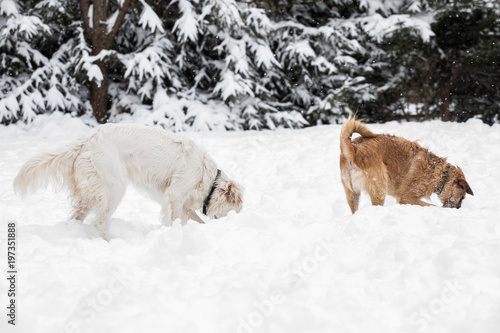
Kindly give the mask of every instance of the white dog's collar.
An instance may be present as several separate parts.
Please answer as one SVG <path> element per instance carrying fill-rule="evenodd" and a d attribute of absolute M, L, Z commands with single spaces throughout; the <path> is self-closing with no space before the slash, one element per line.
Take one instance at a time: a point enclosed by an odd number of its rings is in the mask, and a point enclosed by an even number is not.
<path fill-rule="evenodd" d="M 207 213 L 207 208 L 210 203 L 210 201 L 217 186 L 217 182 L 221 175 L 221 170 L 219 169 L 217 169 L 217 174 L 214 181 L 210 191 L 207 197 L 204 201 L 203 206 L 203 214 L 206 215 Z"/>

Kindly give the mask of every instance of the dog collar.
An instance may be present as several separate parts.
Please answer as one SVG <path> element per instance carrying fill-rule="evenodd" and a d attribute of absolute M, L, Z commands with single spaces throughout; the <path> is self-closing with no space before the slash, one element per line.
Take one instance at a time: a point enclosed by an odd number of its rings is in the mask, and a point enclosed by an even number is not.
<path fill-rule="evenodd" d="M 221 175 L 221 170 L 217 169 L 217 174 L 214 181 L 210 191 L 207 197 L 204 201 L 203 206 L 203 214 L 206 215 L 207 213 L 207 208 L 210 203 L 212 197 L 215 190 L 217 186 L 217 182 Z"/>
<path fill-rule="evenodd" d="M 449 173 L 450 165 L 448 165 L 445 170 L 443 174 L 443 176 L 439 185 L 434 192 L 435 193 L 439 195 L 442 191 L 446 182 L 447 182 L 449 175 Z"/>

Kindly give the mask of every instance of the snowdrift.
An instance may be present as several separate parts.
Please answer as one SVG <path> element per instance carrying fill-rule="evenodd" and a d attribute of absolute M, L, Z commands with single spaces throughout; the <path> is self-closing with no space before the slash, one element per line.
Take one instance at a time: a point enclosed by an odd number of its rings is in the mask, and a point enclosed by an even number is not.
<path fill-rule="evenodd" d="M 372 207 L 367 196 L 362 197 L 359 211 L 351 216 L 341 185 L 338 166 L 340 125 L 270 132 L 219 132 L 186 134 L 206 149 L 225 171 L 245 187 L 243 212 L 200 225 L 192 221 L 182 228 L 177 222 L 170 228 L 162 226 L 159 219 L 160 207 L 129 186 L 126 197 L 110 222 L 111 243 L 98 238 L 91 225 L 68 221 L 70 207 L 65 194 L 51 189 L 21 200 L 13 194 L 12 181 L 22 164 L 34 154 L 71 141 L 83 135 L 89 130 L 80 120 L 56 114 L 36 118 L 29 131 L 19 126 L 0 127 L 0 215 L 1 265 L 6 276 L 7 222 L 15 222 L 17 226 L 17 321 L 15 327 L 6 324 L 8 279 L 0 279 L 2 309 L 1 331 L 26 332 L 288 332 L 468 332 L 497 333 L 500 328 L 500 149 L 500 126 L 490 127 L 474 119 L 464 124 L 435 122 L 369 125 L 371 131 L 396 134 L 415 141 L 462 168 L 476 196 L 466 198 L 460 210 L 437 207 L 401 206 L 388 196 L 384 207 Z"/>

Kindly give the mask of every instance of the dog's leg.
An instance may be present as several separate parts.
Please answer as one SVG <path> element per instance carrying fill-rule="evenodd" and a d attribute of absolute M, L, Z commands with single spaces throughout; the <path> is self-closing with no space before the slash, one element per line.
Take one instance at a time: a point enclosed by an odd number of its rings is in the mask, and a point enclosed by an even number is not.
<path fill-rule="evenodd" d="M 72 197 L 72 201 L 73 211 L 70 220 L 74 220 L 73 219 L 78 221 L 83 222 L 91 208 L 91 207 L 90 203 L 86 200 L 85 201 L 85 197 L 81 195 L 76 188 L 73 191 Z"/>
<path fill-rule="evenodd" d="M 366 192 L 370 195 L 372 205 L 383 206 L 385 202 L 385 198 L 387 193 L 387 178 L 384 172 L 378 172 L 375 177 L 365 180 L 365 188 Z M 370 174 L 374 174 L 372 171 Z"/>
<path fill-rule="evenodd" d="M 424 206 L 435 206 L 426 202 L 425 202 L 418 198 L 406 197 L 400 197 L 398 201 L 399 204 L 406 204 Z"/>
<path fill-rule="evenodd" d="M 108 232 L 108 223 L 112 215 L 118 206 L 122 199 L 125 193 L 125 186 L 124 185 L 122 189 L 115 188 L 109 192 L 112 193 L 111 197 L 102 201 L 104 205 L 97 209 L 96 213 L 96 217 L 93 223 L 95 228 L 99 234 L 104 240 L 109 241 Z"/>
<path fill-rule="evenodd" d="M 115 211 L 123 198 L 124 194 L 125 194 L 126 184 L 116 184 L 111 188 L 109 190 L 109 197 L 101 201 L 102 206 L 96 210 L 96 217 L 93 223 L 96 229 L 99 234 L 104 240 L 109 241 L 108 232 L 108 223 L 112 215 Z"/>
<path fill-rule="evenodd" d="M 89 180 L 85 183 L 90 185 L 87 190 L 87 196 L 92 198 L 96 216 L 93 223 L 98 233 L 103 239 L 108 240 L 108 222 L 122 200 L 126 192 L 127 182 L 126 170 L 121 161 L 119 154 L 113 149 L 105 145 L 94 148 L 95 150 L 90 159 L 92 163 L 86 173 Z"/>
<path fill-rule="evenodd" d="M 108 232 L 108 222 L 112 214 L 109 210 L 105 210 L 98 213 L 97 214 L 93 224 L 100 237 L 104 239 L 105 241 L 109 241 Z"/>
<path fill-rule="evenodd" d="M 427 197 L 428 193 L 428 181 L 422 170 L 428 171 L 429 167 L 428 163 L 430 163 L 427 158 L 425 153 L 421 151 L 414 159 L 408 172 L 400 186 L 399 197 L 397 197 L 398 203 L 403 204 L 407 204 L 423 206 L 435 206 L 421 200 L 421 198 Z"/>
<path fill-rule="evenodd" d="M 180 184 L 175 182 L 173 182 L 163 195 L 163 203 L 162 205 L 163 217 L 162 221 L 164 225 L 171 226 L 176 219 L 180 219 L 181 225 L 185 225 L 191 216 L 189 212 L 192 202 L 192 200 L 189 195 L 189 192 L 185 191 L 184 184 Z"/>
<path fill-rule="evenodd" d="M 173 214 L 172 207 L 171 203 L 167 200 L 164 200 L 164 202 L 162 205 L 162 224 L 164 224 L 166 226 L 172 226 L 173 220 Z"/>
<path fill-rule="evenodd" d="M 351 192 L 347 198 L 348 203 L 350 207 L 352 214 L 353 214 L 357 211 L 359 206 L 360 192 Z"/>
<path fill-rule="evenodd" d="M 344 186 L 346 197 L 352 213 L 353 214 L 357 211 L 359 206 L 360 192 L 358 191 L 354 191 L 345 186 Z"/>
<path fill-rule="evenodd" d="M 188 220 L 188 218 L 186 218 L 183 207 L 183 203 L 182 203 L 177 202 L 173 204 L 173 219 L 180 219 L 181 225 L 186 225 Z"/>
<path fill-rule="evenodd" d="M 75 220 L 83 222 L 87 215 L 89 211 L 89 210 L 88 206 L 82 205 L 75 205 L 73 211 L 72 216 L 71 214 L 70 220 L 74 219 Z"/>
<path fill-rule="evenodd" d="M 342 159 L 342 154 L 341 157 L 341 181 L 344 188 L 347 200 L 352 213 L 353 214 L 358 210 L 361 190 L 364 185 L 364 179 L 361 172 L 356 168 L 351 165 L 347 166 L 343 166 Z"/>
<path fill-rule="evenodd" d="M 182 203 L 179 203 L 179 199 L 176 196 L 168 194 L 164 194 L 164 200 L 162 206 L 163 217 L 162 218 L 162 223 L 167 226 L 172 226 L 174 220 L 181 219 L 181 223 L 184 224 L 187 222 L 187 218 L 184 223 L 182 215 Z"/>
<path fill-rule="evenodd" d="M 383 206 L 385 202 L 385 195 L 381 194 L 374 194 L 370 193 L 370 196 L 372 205 Z"/>
<path fill-rule="evenodd" d="M 190 209 L 189 209 L 185 207 L 183 210 L 183 216 L 185 216 L 186 220 L 190 219 L 197 222 L 201 224 L 205 224 L 205 223 L 198 215 L 194 210 Z"/>
<path fill-rule="evenodd" d="M 414 178 L 407 178 L 407 180 L 401 187 L 401 194 L 397 199 L 399 204 L 406 204 L 424 206 L 434 206 L 420 199 L 425 196 L 426 187 L 425 189 L 425 183 L 420 182 Z"/>

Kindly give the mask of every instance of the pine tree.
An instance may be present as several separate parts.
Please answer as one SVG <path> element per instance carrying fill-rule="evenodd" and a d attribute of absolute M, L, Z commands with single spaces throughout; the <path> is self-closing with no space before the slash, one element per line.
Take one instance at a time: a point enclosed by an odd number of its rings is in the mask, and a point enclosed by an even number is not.
<path fill-rule="evenodd" d="M 486 122 L 491 123 L 500 116 L 500 74 L 498 69 L 500 61 L 500 5 L 497 1 L 485 0 L 476 1 L 466 0 L 453 0 L 451 6 L 445 6 L 439 1 L 431 1 L 438 9 L 432 28 L 436 35 L 436 47 L 438 51 L 431 57 L 436 73 L 436 80 L 440 88 L 441 119 L 446 121 L 453 120 L 465 120 L 479 113 Z"/>
<path fill-rule="evenodd" d="M 85 108 L 79 96 L 80 86 L 72 72 L 76 62 L 78 51 L 68 33 L 63 27 L 71 24 L 74 3 L 70 1 L 62 3 L 55 0 L 45 1 L 36 3 L 29 1 L 18 2 L 14 0 L 3 0 L 0 4 L 0 14 L 7 19 L 5 24 L 0 27 L 0 55 L 1 59 L 0 74 L 0 122 L 7 123 L 19 120 L 30 122 L 38 113 L 55 111 L 72 112 L 76 115 L 84 112 Z"/>
<path fill-rule="evenodd" d="M 156 2 L 121 0 L 107 2 L 86 0 L 1 0 L 0 6 L 0 120 L 3 124 L 18 121 L 30 122 L 38 113 L 60 111 L 77 116 L 94 112 L 98 121 L 127 121 L 131 113 L 136 121 L 160 125 L 175 131 L 229 129 L 295 128 L 339 121 L 349 112 L 356 112 L 371 121 L 382 121 L 404 117 L 408 119 L 441 119 L 464 120 L 479 113 L 485 122 L 498 121 L 500 92 L 499 71 L 499 4 L 493 0 L 472 1 L 468 0 L 325 0 L 317 3 L 292 0 L 265 0 L 253 2 L 241 2 L 234 0 L 162 0 Z"/>

